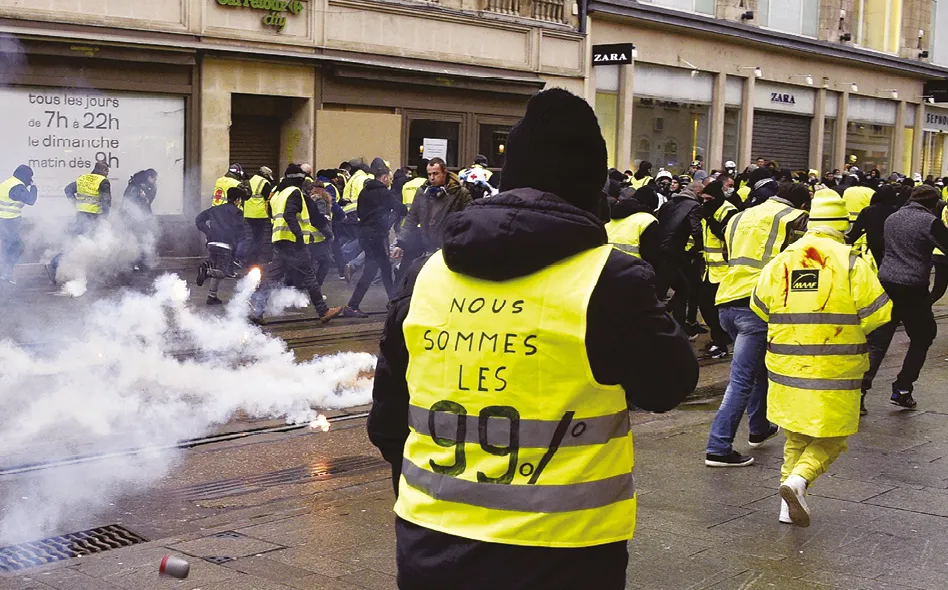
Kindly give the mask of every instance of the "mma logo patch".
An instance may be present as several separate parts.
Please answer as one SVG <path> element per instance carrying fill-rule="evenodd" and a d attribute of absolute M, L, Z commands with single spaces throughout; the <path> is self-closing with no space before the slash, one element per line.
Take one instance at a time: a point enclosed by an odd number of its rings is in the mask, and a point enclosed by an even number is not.
<path fill-rule="evenodd" d="M 791 278 L 790 291 L 818 291 L 819 285 L 819 270 L 793 270 L 791 273 Z"/>

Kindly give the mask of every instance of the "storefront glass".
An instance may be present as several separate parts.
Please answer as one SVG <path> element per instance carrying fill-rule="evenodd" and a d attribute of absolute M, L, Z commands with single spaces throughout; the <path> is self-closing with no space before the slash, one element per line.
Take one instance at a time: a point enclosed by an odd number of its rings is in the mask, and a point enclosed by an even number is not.
<path fill-rule="evenodd" d="M 478 154 L 488 157 L 488 168 L 500 168 L 504 166 L 507 137 L 511 127 L 510 125 L 502 125 L 480 124 L 479 129 Z"/>
<path fill-rule="evenodd" d="M 609 92 L 597 91 L 596 98 L 595 110 L 599 123 L 601 132 L 605 140 L 607 149 L 609 166 L 612 167 L 616 166 L 616 134 L 618 107 L 618 95 L 614 92 Z"/>
<path fill-rule="evenodd" d="M 424 139 L 442 139 L 447 141 L 447 151 L 445 159 L 449 168 L 455 168 L 459 167 L 458 152 L 460 132 L 460 122 L 454 122 L 425 119 L 412 119 L 409 125 L 409 152 L 408 157 L 410 166 L 419 166 L 423 157 Z"/>
<path fill-rule="evenodd" d="M 938 177 L 943 175 L 943 165 L 944 147 L 946 134 L 937 132 L 927 131 L 923 134 L 922 157 L 922 173 L 923 177 L 930 175 Z"/>
<path fill-rule="evenodd" d="M 825 175 L 827 172 L 831 172 L 834 168 L 835 155 L 834 151 L 835 145 L 835 135 L 836 119 L 826 118 L 824 124 L 823 147 L 823 154 L 821 164 L 821 175 Z"/>
<path fill-rule="evenodd" d="M 705 104 L 688 103 L 649 98 L 635 98 L 632 145 L 635 167 L 643 160 L 651 161 L 655 170 L 662 168 L 677 173 L 684 172 L 693 160 L 706 160 L 709 142 L 710 122 L 710 106 Z"/>
<path fill-rule="evenodd" d="M 849 121 L 847 128 L 847 157 L 855 155 L 857 159 L 857 166 L 865 172 L 878 168 L 881 174 L 887 174 L 891 172 L 889 159 L 892 148 L 893 126 Z"/>
<path fill-rule="evenodd" d="M 724 120 L 723 153 L 723 158 L 724 162 L 731 161 L 738 162 L 741 113 L 741 108 L 726 108 Z M 713 168 L 723 164 L 712 163 Z"/>

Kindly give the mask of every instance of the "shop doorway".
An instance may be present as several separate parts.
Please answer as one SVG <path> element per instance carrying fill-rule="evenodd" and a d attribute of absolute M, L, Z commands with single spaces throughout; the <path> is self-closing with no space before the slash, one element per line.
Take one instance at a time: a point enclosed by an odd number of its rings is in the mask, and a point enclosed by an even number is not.
<path fill-rule="evenodd" d="M 779 113 L 757 111 L 754 115 L 754 122 L 752 144 L 752 159 L 761 158 L 777 161 L 780 167 L 795 170 L 805 170 L 809 168 L 809 160 L 811 117 Z"/>
<path fill-rule="evenodd" d="M 281 172 L 281 134 L 293 106 L 290 98 L 235 94 L 232 97 L 232 108 L 229 146 L 231 163 L 239 163 L 248 175 L 253 175 L 262 165 L 271 168 L 278 177 Z"/>

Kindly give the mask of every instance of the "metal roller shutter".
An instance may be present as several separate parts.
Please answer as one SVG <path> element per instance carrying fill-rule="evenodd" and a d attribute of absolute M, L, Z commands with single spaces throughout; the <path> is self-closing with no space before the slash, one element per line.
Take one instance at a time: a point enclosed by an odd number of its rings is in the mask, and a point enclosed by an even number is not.
<path fill-rule="evenodd" d="M 281 124 L 280 119 L 260 116 L 233 115 L 230 131 L 230 163 L 239 163 L 247 174 L 252 175 L 262 166 L 269 166 L 279 178 L 282 171 L 279 170 Z"/>
<path fill-rule="evenodd" d="M 776 160 L 782 168 L 790 168 L 791 170 L 808 169 L 809 161 L 811 119 L 807 117 L 787 114 L 757 111 L 754 115 L 754 123 L 752 147 L 752 159 L 762 157 L 768 160 Z"/>

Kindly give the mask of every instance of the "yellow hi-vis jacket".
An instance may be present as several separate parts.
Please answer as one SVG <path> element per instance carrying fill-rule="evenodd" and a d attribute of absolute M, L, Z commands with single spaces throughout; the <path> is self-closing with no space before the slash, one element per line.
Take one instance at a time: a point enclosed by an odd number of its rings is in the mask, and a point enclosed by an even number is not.
<path fill-rule="evenodd" d="M 219 206 L 227 203 L 227 191 L 231 188 L 236 187 L 240 185 L 240 181 L 228 176 L 221 176 L 215 183 L 214 192 L 212 202 L 212 206 Z"/>
<path fill-rule="evenodd" d="M 768 262 L 777 256 L 787 239 L 790 224 L 806 213 L 779 200 L 771 198 L 763 203 L 735 215 L 728 224 L 725 233 L 728 252 L 728 270 L 720 284 L 716 299 L 716 305 L 722 304 L 750 297 L 761 271 Z"/>
<path fill-rule="evenodd" d="M 269 217 L 267 213 L 267 195 L 262 194 L 264 186 L 268 183 L 267 179 L 259 175 L 254 175 L 250 180 L 251 195 L 244 205 L 244 217 L 248 219 L 266 219 Z"/>
<path fill-rule="evenodd" d="M 743 203 L 746 203 L 752 190 L 750 186 L 742 183 L 742 186 L 736 191 L 740 198 Z"/>
<path fill-rule="evenodd" d="M 942 223 L 948 227 L 948 205 L 942 209 L 941 216 Z M 937 248 L 935 248 L 932 255 L 941 256 L 945 256 L 944 252 Z M 2 197 L 2 185 L 0 185 L 0 197 Z"/>
<path fill-rule="evenodd" d="M 870 205 L 871 199 L 875 192 L 875 190 L 869 187 L 859 186 L 854 186 L 846 189 L 843 194 L 842 197 L 845 202 L 850 219 L 850 223 L 854 222 L 861 211 Z M 868 242 L 865 234 L 853 245 L 861 253 L 868 251 Z"/>
<path fill-rule="evenodd" d="M 420 271 L 403 329 L 408 350 L 409 434 L 404 451 L 396 515 L 422 527 L 474 540 L 524 546 L 583 547 L 626 540 L 633 536 L 636 510 L 633 443 L 624 388 L 596 383 L 591 372 L 585 342 L 587 304 L 613 247 L 606 245 L 567 258 L 530 275 L 501 282 L 476 279 L 449 271 L 440 252 L 435 253 Z"/>
<path fill-rule="evenodd" d="M 769 325 L 766 361 L 769 377 L 767 416 L 769 420 L 791 431 L 814 437 L 837 437 L 850 435 L 858 431 L 861 383 L 869 364 L 866 335 L 891 320 L 891 303 L 870 266 L 846 245 L 842 234 L 826 228 L 815 228 L 777 257 L 762 271 L 751 301 L 751 309 Z"/>
<path fill-rule="evenodd" d="M 427 182 L 427 179 L 423 177 L 418 177 L 406 182 L 402 189 L 402 199 L 404 204 L 409 205 L 413 202 L 419 188 Z"/>
<path fill-rule="evenodd" d="M 302 192 L 300 188 L 291 186 L 286 188 L 275 195 L 270 200 L 270 204 L 272 216 L 272 242 L 285 241 L 296 243 L 297 238 L 290 228 L 285 218 L 285 211 L 288 198 L 295 192 L 300 192 L 302 203 L 302 212 L 296 215 L 303 235 L 304 244 L 318 243 L 325 239 L 311 223 L 310 213 L 306 203 L 306 199 L 302 198 Z"/>
<path fill-rule="evenodd" d="M 343 207 L 344 213 L 349 213 L 357 210 L 357 202 L 365 183 L 372 177 L 368 174 L 359 168 L 352 176 L 343 191 L 343 198 L 351 202 Z"/>
<path fill-rule="evenodd" d="M 103 213 L 100 192 L 100 186 L 107 178 L 102 175 L 89 173 L 81 176 L 77 179 L 76 186 L 77 193 L 76 202 L 76 210 L 80 212 L 98 215 Z"/>
<path fill-rule="evenodd" d="M 647 212 L 637 212 L 627 217 L 619 219 L 613 219 L 605 225 L 609 242 L 616 248 L 641 259 L 640 246 L 641 236 L 648 227 L 659 222 L 655 216 Z"/>
<path fill-rule="evenodd" d="M 727 252 L 726 243 L 711 231 L 706 219 L 702 219 L 704 248 L 703 253 L 706 269 L 706 276 L 709 282 L 716 284 L 720 283 L 728 273 Z M 713 217 L 719 224 L 733 211 L 738 209 L 732 204 L 725 200 L 721 206 L 715 212 Z"/>
<path fill-rule="evenodd" d="M 641 179 L 636 179 L 633 175 L 629 181 L 630 186 L 636 190 L 637 190 L 646 185 L 653 180 L 651 176 L 646 176 Z"/>
<path fill-rule="evenodd" d="M 16 177 L 12 177 L 0 184 L 0 219 L 16 219 L 21 217 L 25 203 L 11 199 L 9 194 L 13 188 L 25 184 Z"/>

